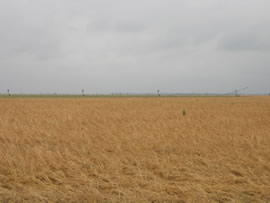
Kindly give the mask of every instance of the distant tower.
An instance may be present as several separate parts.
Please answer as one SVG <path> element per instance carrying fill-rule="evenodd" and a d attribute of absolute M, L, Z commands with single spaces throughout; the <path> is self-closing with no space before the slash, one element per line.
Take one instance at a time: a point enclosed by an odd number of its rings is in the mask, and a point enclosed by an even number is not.
<path fill-rule="evenodd" d="M 82 89 L 82 96 L 85 96 L 84 91 L 84 89 Z"/>
<path fill-rule="evenodd" d="M 239 92 L 240 92 L 248 88 L 249 87 L 245 87 L 237 90 L 235 90 L 235 96 L 238 97 L 240 96 Z"/>
<path fill-rule="evenodd" d="M 157 90 L 157 93 L 159 97 L 160 95 L 160 90 Z"/>

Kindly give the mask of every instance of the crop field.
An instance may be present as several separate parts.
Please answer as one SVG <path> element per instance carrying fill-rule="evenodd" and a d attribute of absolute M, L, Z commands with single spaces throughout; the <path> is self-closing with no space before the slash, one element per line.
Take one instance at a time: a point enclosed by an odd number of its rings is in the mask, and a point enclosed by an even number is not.
<path fill-rule="evenodd" d="M 244 96 L 242 97 L 137 97 L 75 98 L 0 98 L 0 201 L 53 202 L 178 202 L 270 202 L 270 96 Z"/>

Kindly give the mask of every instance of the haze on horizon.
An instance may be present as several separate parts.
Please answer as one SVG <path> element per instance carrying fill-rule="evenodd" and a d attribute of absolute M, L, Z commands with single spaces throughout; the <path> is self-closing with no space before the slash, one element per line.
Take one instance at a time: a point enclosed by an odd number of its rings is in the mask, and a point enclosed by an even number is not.
<path fill-rule="evenodd" d="M 86 0 L 49 0 L 45 1 L 35 0 L 0 0 L 0 93 L 6 93 L 7 89 L 19 93 L 80 93 L 83 88 L 86 94 L 119 92 L 126 93 L 144 93 L 155 92 L 159 89 L 164 92 L 226 93 L 246 86 L 250 88 L 244 93 L 270 94 L 270 20 L 270 0 L 207 0 L 203 1 L 193 0 L 143 0 L 134 1 L 120 0 L 111 1 L 107 0 L 92 1 Z"/>

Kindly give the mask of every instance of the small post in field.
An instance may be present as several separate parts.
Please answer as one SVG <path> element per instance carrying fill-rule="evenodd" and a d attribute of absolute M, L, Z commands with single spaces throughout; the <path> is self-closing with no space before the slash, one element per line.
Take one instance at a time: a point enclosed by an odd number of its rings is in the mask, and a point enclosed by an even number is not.
<path fill-rule="evenodd" d="M 186 114 L 185 108 L 182 113 L 183 113 L 183 116 L 187 115 Z"/>
<path fill-rule="evenodd" d="M 158 96 L 160 96 L 160 90 L 159 89 L 157 90 Z"/>
<path fill-rule="evenodd" d="M 9 88 L 7 91 L 9 97 L 10 96 L 11 96 Z"/>

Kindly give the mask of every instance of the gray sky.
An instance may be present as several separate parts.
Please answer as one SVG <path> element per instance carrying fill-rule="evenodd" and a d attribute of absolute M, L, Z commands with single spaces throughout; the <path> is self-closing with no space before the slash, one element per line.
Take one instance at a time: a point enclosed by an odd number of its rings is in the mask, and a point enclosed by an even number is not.
<path fill-rule="evenodd" d="M 250 87 L 245 93 L 270 93 L 270 0 L 166 0 L 94 0 L 0 0 L 0 92 L 4 93 L 9 88 L 11 92 L 24 93 L 79 93 L 84 88 L 86 93 L 137 92 L 155 92 L 159 89 L 163 92 L 199 92 L 220 93 L 233 91 L 235 88 Z"/>

